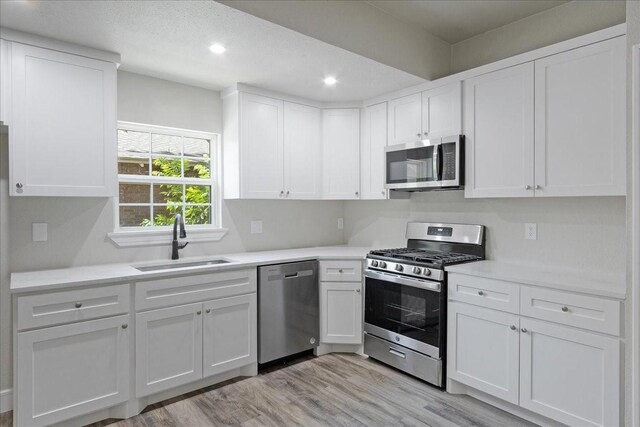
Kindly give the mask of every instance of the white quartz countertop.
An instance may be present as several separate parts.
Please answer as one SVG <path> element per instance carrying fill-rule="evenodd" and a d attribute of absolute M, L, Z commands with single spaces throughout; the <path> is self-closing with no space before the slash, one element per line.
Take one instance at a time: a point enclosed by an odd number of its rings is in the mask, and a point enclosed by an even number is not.
<path fill-rule="evenodd" d="M 530 285 L 582 293 L 605 297 L 620 299 L 626 299 L 626 283 L 624 273 L 617 275 L 602 275 L 596 278 L 596 275 L 578 271 L 556 269 L 536 266 L 522 265 L 488 260 L 445 267 L 448 272 L 514 282 L 526 285 Z"/>
<path fill-rule="evenodd" d="M 185 258 L 174 261 L 165 259 L 127 264 L 112 264 L 76 267 L 28 272 L 12 273 L 10 289 L 12 293 L 31 292 L 100 284 L 176 276 L 192 273 L 211 272 L 260 266 L 264 265 L 313 259 L 363 260 L 370 249 L 364 247 L 332 246 L 330 247 L 319 247 L 217 255 L 194 258 Z M 140 271 L 134 267 L 159 265 L 173 263 L 178 264 L 221 258 L 231 261 L 225 264 L 177 268 L 168 270 Z"/>

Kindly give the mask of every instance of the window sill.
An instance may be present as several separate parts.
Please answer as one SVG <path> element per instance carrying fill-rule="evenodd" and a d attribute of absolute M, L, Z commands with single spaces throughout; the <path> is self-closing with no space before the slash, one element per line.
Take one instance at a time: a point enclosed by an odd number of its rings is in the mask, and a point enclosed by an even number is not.
<path fill-rule="evenodd" d="M 130 247 L 161 246 L 170 245 L 172 240 L 172 230 L 148 230 L 122 231 L 107 233 L 108 238 L 120 247 Z M 228 228 L 201 228 L 191 229 L 187 228 L 187 239 L 181 239 L 185 242 L 195 243 L 220 241 L 228 232 Z"/>

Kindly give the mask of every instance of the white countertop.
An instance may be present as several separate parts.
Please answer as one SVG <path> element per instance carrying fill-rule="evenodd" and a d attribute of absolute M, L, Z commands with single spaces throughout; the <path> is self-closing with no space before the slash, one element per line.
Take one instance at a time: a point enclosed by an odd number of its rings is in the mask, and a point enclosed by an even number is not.
<path fill-rule="evenodd" d="M 624 272 L 615 276 L 609 275 L 598 277 L 594 275 L 572 270 L 566 270 L 526 265 L 522 265 L 489 260 L 451 266 L 446 268 L 448 272 L 514 282 L 526 285 L 540 286 L 559 290 L 563 290 L 619 299 L 626 299 L 626 282 Z"/>
<path fill-rule="evenodd" d="M 76 267 L 28 272 L 11 273 L 10 292 L 15 293 L 30 292 L 108 283 L 148 279 L 158 277 L 168 277 L 190 273 L 210 272 L 287 262 L 291 262 L 312 259 L 342 259 L 363 260 L 371 248 L 340 246 L 318 247 L 218 255 L 194 258 L 185 258 L 175 261 L 164 259 L 132 264 L 112 264 Z M 205 266 L 200 266 L 142 272 L 133 267 L 167 264 L 173 263 L 178 264 L 220 258 L 232 261 L 224 264 Z"/>

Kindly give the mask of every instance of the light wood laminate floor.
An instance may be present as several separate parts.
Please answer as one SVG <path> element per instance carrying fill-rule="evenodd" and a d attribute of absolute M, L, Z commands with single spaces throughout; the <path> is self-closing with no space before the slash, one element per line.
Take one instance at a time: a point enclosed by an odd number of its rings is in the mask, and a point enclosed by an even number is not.
<path fill-rule="evenodd" d="M 330 354 L 321 357 L 307 358 L 261 372 L 257 377 L 234 380 L 151 406 L 138 416 L 125 420 L 106 420 L 92 426 L 132 427 L 173 426 L 195 427 L 231 425 L 254 426 L 437 426 L 445 427 L 462 426 L 513 427 L 534 425 L 469 397 L 450 395 L 403 373 L 373 360 L 351 354 Z"/>

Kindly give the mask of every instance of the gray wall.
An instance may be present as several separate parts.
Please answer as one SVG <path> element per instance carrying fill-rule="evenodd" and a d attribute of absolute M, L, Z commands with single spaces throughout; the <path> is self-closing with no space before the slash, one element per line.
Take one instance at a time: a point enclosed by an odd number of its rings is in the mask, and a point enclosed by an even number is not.
<path fill-rule="evenodd" d="M 170 258 L 170 246 L 125 249 L 116 247 L 106 236 L 114 227 L 114 208 L 112 200 L 94 198 L 50 198 L 38 197 L 8 198 L 6 142 L 2 142 L 0 154 L 0 228 L 0 240 L 3 245 L 10 245 L 10 251 L 1 249 L 0 280 L 1 311 L 0 340 L 0 389 L 11 388 L 11 326 L 7 271 L 13 272 L 83 265 Z M 337 218 L 342 217 L 342 202 L 332 201 L 227 201 L 222 203 L 222 225 L 230 230 L 221 242 L 190 244 L 180 253 L 184 257 L 260 250 L 340 244 L 344 243 L 343 231 L 337 229 Z M 122 120 L 221 133 L 221 102 L 219 92 L 184 85 L 125 72 L 118 72 L 118 118 Z M 36 243 L 31 241 L 31 226 L 32 222 L 48 222 L 48 242 Z M 263 220 L 263 234 L 251 235 L 249 221 L 258 219 Z"/>
<path fill-rule="evenodd" d="M 454 73 L 472 68 L 585 34 L 625 22 L 625 0 L 575 0 L 561 5 L 452 45 L 451 52 L 451 72 Z"/>

